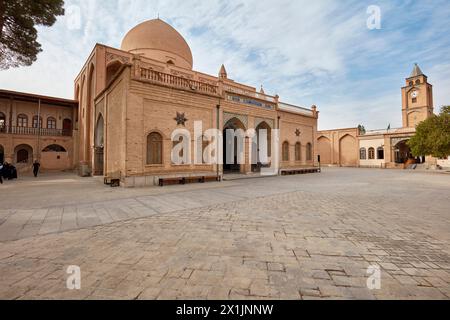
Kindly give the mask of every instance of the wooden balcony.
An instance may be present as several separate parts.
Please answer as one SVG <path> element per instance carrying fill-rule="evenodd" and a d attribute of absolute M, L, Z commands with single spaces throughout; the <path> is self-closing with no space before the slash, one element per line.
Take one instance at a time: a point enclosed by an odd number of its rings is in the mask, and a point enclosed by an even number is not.
<path fill-rule="evenodd" d="M 55 129 L 39 128 L 27 127 L 7 126 L 0 126 L 0 134 L 24 135 L 35 136 L 41 136 L 64 137 L 72 137 L 72 130 L 62 129 Z"/>

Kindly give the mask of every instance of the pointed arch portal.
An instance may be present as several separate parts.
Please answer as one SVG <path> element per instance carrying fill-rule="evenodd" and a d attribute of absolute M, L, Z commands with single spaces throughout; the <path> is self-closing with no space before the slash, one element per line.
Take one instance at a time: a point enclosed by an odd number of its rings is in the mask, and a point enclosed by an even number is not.
<path fill-rule="evenodd" d="M 102 114 L 100 114 L 96 123 L 94 140 L 95 144 L 95 148 L 94 167 L 94 175 L 100 176 L 104 174 L 104 120 Z"/>
<path fill-rule="evenodd" d="M 239 143 L 237 135 L 233 141 L 227 141 L 226 136 L 227 138 L 227 130 L 237 130 L 242 129 L 245 133 L 246 129 L 243 123 L 237 118 L 232 118 L 225 124 L 223 132 L 223 169 L 224 173 L 240 172 L 244 169 L 244 164 L 239 164 L 238 157 L 239 151 L 239 147 L 238 149 Z M 227 161 L 227 155 L 231 152 L 233 156 L 233 161 Z M 245 147 L 245 138 L 244 140 L 244 149 Z M 232 148 L 234 148 L 234 152 L 232 152 Z"/>

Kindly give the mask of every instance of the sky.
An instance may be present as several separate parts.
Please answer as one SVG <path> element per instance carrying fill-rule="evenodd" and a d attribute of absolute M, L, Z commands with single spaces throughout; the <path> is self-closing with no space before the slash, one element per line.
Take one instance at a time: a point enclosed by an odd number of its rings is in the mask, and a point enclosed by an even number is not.
<path fill-rule="evenodd" d="M 308 108 L 316 104 L 320 112 L 319 129 L 348 128 L 362 124 L 368 129 L 383 129 L 389 127 L 401 127 L 401 89 L 417 62 L 434 87 L 435 111 L 442 105 L 450 105 L 450 2 L 446 0 L 421 1 L 301 0 L 246 0 L 242 1 L 226 0 L 107 0 L 65 0 L 66 13 L 51 27 L 38 27 L 39 38 L 43 51 L 32 66 L 0 71 L 0 88 L 67 98 L 74 97 L 73 82 L 96 43 L 119 48 L 124 35 L 138 23 L 159 17 L 170 24 L 182 34 L 191 48 L 194 59 L 194 70 L 217 75 L 221 65 L 225 64 L 230 79 L 259 88 L 262 84 L 267 94 L 279 94 L 281 101 Z M 380 28 L 368 28 L 368 21 L 373 23 L 373 11 L 368 12 L 368 7 L 375 5 L 380 9 Z"/>

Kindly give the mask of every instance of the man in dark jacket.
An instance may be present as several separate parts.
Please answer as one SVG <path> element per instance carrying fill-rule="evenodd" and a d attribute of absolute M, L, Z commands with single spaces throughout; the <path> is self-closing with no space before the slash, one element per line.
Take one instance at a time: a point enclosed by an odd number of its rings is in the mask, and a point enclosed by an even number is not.
<path fill-rule="evenodd" d="M 34 177 L 37 177 L 39 172 L 40 164 L 38 160 L 36 160 L 33 164 L 33 171 Z"/>

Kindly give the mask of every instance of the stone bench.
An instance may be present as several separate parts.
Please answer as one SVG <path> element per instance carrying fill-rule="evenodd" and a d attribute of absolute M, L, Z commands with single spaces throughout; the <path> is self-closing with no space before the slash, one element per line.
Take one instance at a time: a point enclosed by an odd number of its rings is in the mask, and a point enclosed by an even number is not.
<path fill-rule="evenodd" d="M 181 177 L 161 178 L 159 180 L 159 186 L 162 187 L 165 185 L 183 184 L 182 185 L 189 183 L 202 183 L 215 181 L 219 181 L 219 179 L 215 176 L 192 176 L 188 177 Z"/>
<path fill-rule="evenodd" d="M 313 168 L 296 168 L 282 169 L 280 170 L 280 174 L 284 176 L 285 175 L 294 175 L 303 174 L 316 173 L 320 173 L 321 171 L 321 169 L 317 167 Z"/>

